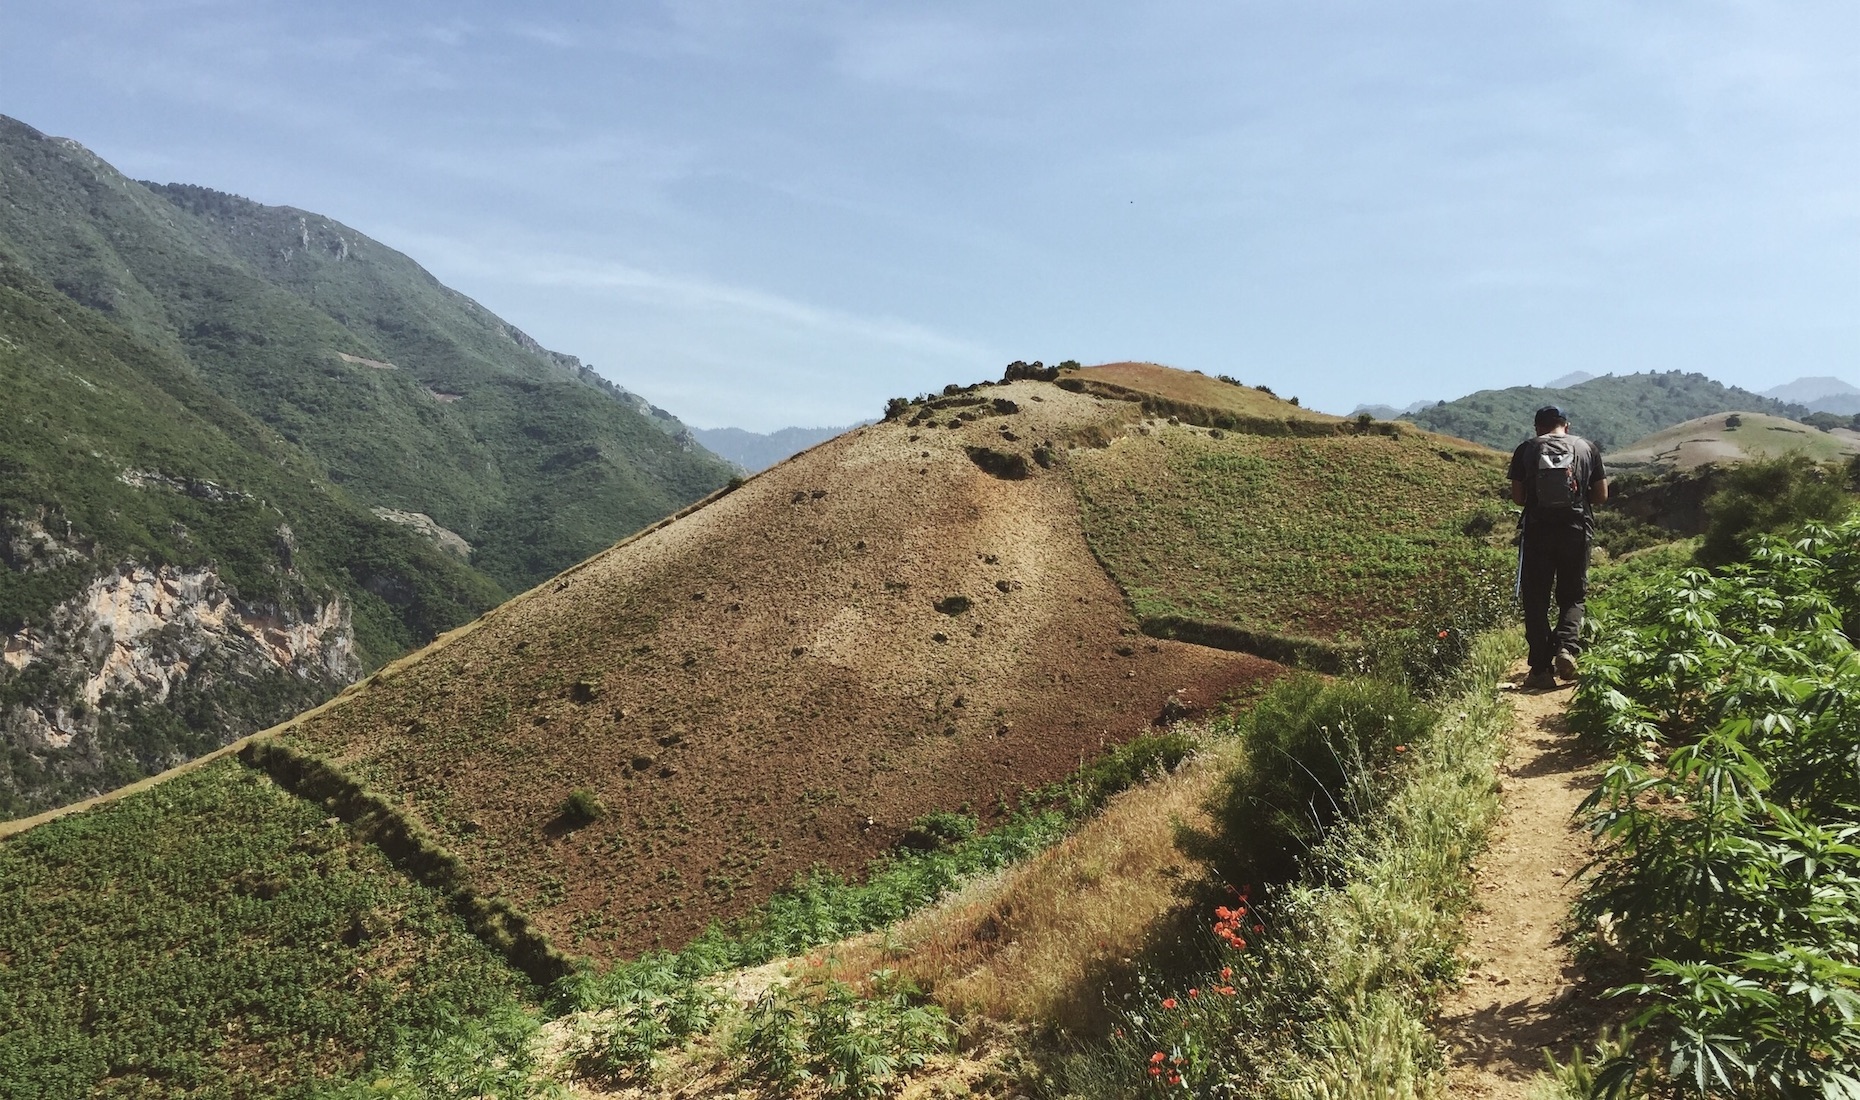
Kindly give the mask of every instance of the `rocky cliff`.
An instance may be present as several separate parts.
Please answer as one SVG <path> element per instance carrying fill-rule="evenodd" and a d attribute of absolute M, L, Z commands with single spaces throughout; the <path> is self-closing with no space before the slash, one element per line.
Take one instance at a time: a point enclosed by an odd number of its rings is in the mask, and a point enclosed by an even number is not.
<path fill-rule="evenodd" d="M 94 794 L 172 766 L 289 716 L 360 677 L 362 669 L 348 603 L 335 595 L 307 608 L 243 603 L 212 567 L 185 568 L 126 563 L 102 572 L 78 595 L 58 605 L 41 621 L 5 636 L 0 646 L 0 738 L 12 765 L 0 775 L 0 809 L 14 817 Z M 9 558 L 48 569 L 82 556 L 42 528 L 16 531 L 9 540 Z"/>

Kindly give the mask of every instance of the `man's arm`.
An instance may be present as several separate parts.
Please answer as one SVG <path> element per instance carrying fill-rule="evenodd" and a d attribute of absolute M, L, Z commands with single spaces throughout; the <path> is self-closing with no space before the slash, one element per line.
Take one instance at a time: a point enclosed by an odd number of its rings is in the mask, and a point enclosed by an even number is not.
<path fill-rule="evenodd" d="M 1601 504 L 1607 502 L 1609 495 L 1609 484 L 1606 476 L 1595 480 L 1591 486 L 1589 494 L 1589 500 L 1591 504 Z M 1519 483 L 1513 482 L 1513 489 L 1514 500 L 1522 491 Z"/>
<path fill-rule="evenodd" d="M 1526 504 L 1526 487 L 1524 482 L 1519 480 L 1510 480 L 1510 492 L 1513 503 L 1522 506 Z M 1603 485 L 1605 495 L 1605 481 Z"/>

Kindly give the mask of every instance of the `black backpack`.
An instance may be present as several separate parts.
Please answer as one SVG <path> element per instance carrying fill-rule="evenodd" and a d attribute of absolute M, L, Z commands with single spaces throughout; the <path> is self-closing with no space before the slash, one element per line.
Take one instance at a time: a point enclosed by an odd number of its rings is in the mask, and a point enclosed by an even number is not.
<path fill-rule="evenodd" d="M 1551 434 L 1538 437 L 1537 464 L 1534 483 L 1535 491 L 1534 507 L 1546 511 L 1581 510 L 1585 504 L 1581 471 L 1577 453 L 1569 435 Z"/>

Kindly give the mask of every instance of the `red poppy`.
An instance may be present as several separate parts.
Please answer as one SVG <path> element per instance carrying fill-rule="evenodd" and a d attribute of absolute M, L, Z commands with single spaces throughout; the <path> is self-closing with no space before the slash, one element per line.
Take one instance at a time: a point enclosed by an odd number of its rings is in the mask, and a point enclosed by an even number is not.
<path fill-rule="evenodd" d="M 1171 997 L 1164 999 L 1161 1003 L 1161 1007 L 1167 1010 L 1172 1010 L 1176 1008 L 1178 1003 L 1175 998 Z"/>

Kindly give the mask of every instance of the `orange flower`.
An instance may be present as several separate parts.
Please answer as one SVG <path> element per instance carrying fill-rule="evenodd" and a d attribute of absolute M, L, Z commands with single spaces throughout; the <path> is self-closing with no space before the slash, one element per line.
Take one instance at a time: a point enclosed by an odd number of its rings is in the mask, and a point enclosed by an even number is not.
<path fill-rule="evenodd" d="M 1175 998 L 1171 997 L 1163 999 L 1160 1006 L 1166 1010 L 1172 1010 L 1176 1008 L 1178 1003 Z"/>
<path fill-rule="evenodd" d="M 1151 1064 L 1159 1064 L 1165 1059 L 1165 1055 L 1162 1051 L 1157 1051 L 1152 1054 L 1149 1060 Z"/>
<path fill-rule="evenodd" d="M 1232 968 L 1229 966 L 1223 966 L 1220 972 L 1220 976 L 1224 979 L 1230 979 L 1232 975 Z"/>
<path fill-rule="evenodd" d="M 1231 985 L 1226 985 L 1218 987 L 1217 991 L 1226 996 L 1234 996 L 1236 991 Z"/>
<path fill-rule="evenodd" d="M 1168 1082 L 1171 1086 L 1178 1085 L 1182 1079 L 1178 1073 L 1171 1072 L 1168 1078 Z"/>
<path fill-rule="evenodd" d="M 1445 630 L 1438 631 L 1438 638 L 1444 639 L 1448 637 L 1449 631 Z"/>
<path fill-rule="evenodd" d="M 1148 1074 L 1152 1077 L 1157 1077 L 1161 1075 L 1162 1071 L 1161 1066 L 1151 1065 L 1148 1070 Z"/>
<path fill-rule="evenodd" d="M 1407 746 L 1403 745 L 1398 745 L 1393 748 L 1396 753 L 1405 753 L 1407 750 Z"/>

